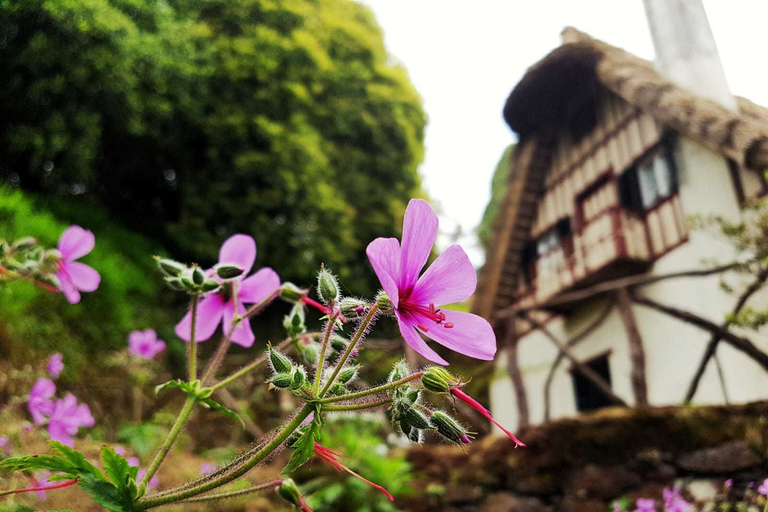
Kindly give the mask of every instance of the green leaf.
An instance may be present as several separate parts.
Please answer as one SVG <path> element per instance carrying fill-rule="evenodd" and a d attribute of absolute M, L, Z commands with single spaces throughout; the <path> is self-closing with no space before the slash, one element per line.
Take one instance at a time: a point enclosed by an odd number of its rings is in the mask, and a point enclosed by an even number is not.
<path fill-rule="evenodd" d="M 245 424 L 242 418 L 234 411 L 223 406 L 217 402 L 210 398 L 201 398 L 200 402 L 206 406 L 218 412 L 220 412 L 230 417 L 239 421 L 243 429 L 245 429 Z"/>
<path fill-rule="evenodd" d="M 300 436 L 293 445 L 294 452 L 287 466 L 283 469 L 282 473 L 289 473 L 295 471 L 306 463 L 312 456 L 314 452 L 314 448 L 315 440 L 318 435 L 319 426 L 313 421 L 308 427 Z"/>
<path fill-rule="evenodd" d="M 156 395 L 165 390 L 170 389 L 181 389 L 188 393 L 191 391 L 191 386 L 187 383 L 183 381 L 179 380 L 172 380 L 174 381 L 169 381 L 156 386 L 155 391 Z"/>
<path fill-rule="evenodd" d="M 131 478 L 131 469 L 127 460 L 123 457 L 116 453 L 114 449 L 108 446 L 103 446 L 101 450 L 101 458 L 104 463 L 104 470 L 112 483 L 119 489 L 124 490 L 127 484 L 127 480 Z"/>
<path fill-rule="evenodd" d="M 108 481 L 97 478 L 92 475 L 85 475 L 81 477 L 79 485 L 83 490 L 91 494 L 93 500 L 108 510 L 115 512 L 127 512 L 131 510 L 132 506 L 132 500 L 127 502 L 120 490 Z"/>
<path fill-rule="evenodd" d="M 61 457 L 44 455 L 35 455 L 31 456 L 13 457 L 0 461 L 0 469 L 10 470 L 10 472 L 25 471 L 31 471 L 45 469 L 55 472 L 63 472 L 70 474 L 72 467 L 70 463 Z"/>

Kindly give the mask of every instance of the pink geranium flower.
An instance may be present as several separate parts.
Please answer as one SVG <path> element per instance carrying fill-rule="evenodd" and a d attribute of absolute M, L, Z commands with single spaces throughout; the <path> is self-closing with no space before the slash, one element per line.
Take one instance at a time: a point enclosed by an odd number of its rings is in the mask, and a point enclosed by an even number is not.
<path fill-rule="evenodd" d="M 229 334 L 235 313 L 235 308 L 232 297 L 237 296 L 237 313 L 242 316 L 246 311 L 245 304 L 254 304 L 259 303 L 271 297 L 276 297 L 280 289 L 280 280 L 276 272 L 270 268 L 263 268 L 249 277 L 245 277 L 251 270 L 255 261 L 257 249 L 253 238 L 243 234 L 236 234 L 225 241 L 220 249 L 219 264 L 236 264 L 243 268 L 244 272 L 240 277 L 223 282 L 222 287 L 214 293 L 208 294 L 199 301 L 195 333 L 196 342 L 201 342 L 209 339 L 223 320 L 224 335 Z M 239 324 L 232 334 L 231 341 L 247 348 L 252 346 L 255 340 L 249 321 L 246 319 Z M 180 338 L 186 341 L 190 341 L 191 319 L 191 310 L 182 319 L 176 326 L 175 331 Z"/>
<path fill-rule="evenodd" d="M 151 490 L 157 488 L 159 485 L 159 480 L 158 476 L 154 475 L 147 484 L 147 489 Z M 146 473 L 147 469 L 146 468 L 142 468 L 138 470 L 136 481 L 141 481 Z"/>
<path fill-rule="evenodd" d="M 60 353 L 55 353 L 50 356 L 48 362 L 47 369 L 49 376 L 53 379 L 57 379 L 64 368 L 63 361 L 63 355 Z"/>
<path fill-rule="evenodd" d="M 77 434 L 79 427 L 92 427 L 95 423 L 89 408 L 86 404 L 78 404 L 76 397 L 69 392 L 64 398 L 57 400 L 52 414 L 51 414 L 48 426 L 48 432 L 51 439 L 62 443 L 70 447 L 74 445 L 72 437 Z"/>
<path fill-rule="evenodd" d="M 56 386 L 50 379 L 40 378 L 35 383 L 30 391 L 28 402 L 28 409 L 36 425 L 41 425 L 46 421 L 46 417 L 51 415 L 54 411 L 55 405 L 51 399 L 54 395 L 56 391 Z"/>
<path fill-rule="evenodd" d="M 758 493 L 764 496 L 768 497 L 768 478 L 766 478 L 758 488 Z"/>
<path fill-rule="evenodd" d="M 206 462 L 205 462 L 200 465 L 200 474 L 203 476 L 207 476 L 215 472 L 217 468 L 216 465 Z"/>
<path fill-rule="evenodd" d="M 634 512 L 656 512 L 655 505 L 655 501 L 652 499 L 647 499 L 641 498 L 637 500 L 636 505 L 637 507 Z"/>
<path fill-rule="evenodd" d="M 61 236 L 58 245 L 58 249 L 62 256 L 58 263 L 59 269 L 56 275 L 60 283 L 61 289 L 69 303 L 74 304 L 80 302 L 80 291 L 87 292 L 94 292 L 100 284 L 100 276 L 98 272 L 88 265 L 75 261 L 91 252 L 95 244 L 95 239 L 93 233 L 78 226 L 74 225 L 67 228 Z"/>
<path fill-rule="evenodd" d="M 155 331 L 151 329 L 142 331 L 136 330 L 128 334 L 129 352 L 144 359 L 152 359 L 166 348 L 166 344 L 163 340 L 159 340 Z"/>
<path fill-rule="evenodd" d="M 473 358 L 491 360 L 496 352 L 496 339 L 490 324 L 479 316 L 463 312 L 439 309 L 441 305 L 464 301 L 475 291 L 477 280 L 476 273 L 463 249 L 457 245 L 451 246 L 419 277 L 421 271 L 428 259 L 438 232 L 438 218 L 426 201 L 414 199 L 409 202 L 405 213 L 401 245 L 396 238 L 378 238 L 369 244 L 366 252 L 384 290 L 391 300 L 401 333 L 406 342 L 417 352 L 431 361 L 443 364 L 448 363 L 428 346 L 419 333 L 423 334 L 447 348 Z"/>

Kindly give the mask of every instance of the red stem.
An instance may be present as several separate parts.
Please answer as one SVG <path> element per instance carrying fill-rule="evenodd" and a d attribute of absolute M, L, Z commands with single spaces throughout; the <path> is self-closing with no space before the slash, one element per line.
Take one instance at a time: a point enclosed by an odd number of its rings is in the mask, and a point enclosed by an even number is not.
<path fill-rule="evenodd" d="M 311 298 L 305 295 L 301 300 L 304 304 L 315 308 L 327 315 L 331 314 L 330 313 L 327 307 Z M 339 315 L 338 319 L 345 323 L 348 321 L 343 315 Z"/>
<path fill-rule="evenodd" d="M 31 492 L 45 491 L 58 489 L 67 487 L 73 485 L 77 483 L 79 479 L 75 478 L 76 479 L 69 480 L 62 483 L 48 486 L 40 486 L 27 488 L 7 491 L 2 494 L 13 494 Z"/>
<path fill-rule="evenodd" d="M 483 406 L 473 398 L 464 392 L 458 387 L 453 387 L 450 391 L 453 395 L 474 409 L 499 428 L 509 437 L 515 442 L 515 448 L 520 447 L 524 447 L 526 444 L 521 441 L 512 433 L 497 422 L 492 416 L 489 410 Z"/>

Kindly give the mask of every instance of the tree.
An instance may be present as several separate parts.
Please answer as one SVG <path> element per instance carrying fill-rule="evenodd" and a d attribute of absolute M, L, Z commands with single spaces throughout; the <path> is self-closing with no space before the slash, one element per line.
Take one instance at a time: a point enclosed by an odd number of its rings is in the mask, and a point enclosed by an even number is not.
<path fill-rule="evenodd" d="M 368 8 L 350 0 L 227 0 L 156 2 L 152 0 L 0 0 L 0 72 L 7 78 L 0 85 L 0 175 L 27 189 L 75 195 L 107 206 L 129 224 L 172 245 L 180 256 L 206 264 L 213 261 L 221 239 L 235 232 L 250 232 L 260 245 L 259 264 L 275 266 L 286 279 L 307 281 L 322 260 L 363 293 L 374 287 L 361 257 L 368 241 L 377 236 L 395 235 L 407 199 L 419 193 L 418 165 L 422 159 L 425 118 L 419 97 L 402 67 L 391 63 L 379 28 Z"/>
<path fill-rule="evenodd" d="M 505 149 L 493 174 L 491 186 L 491 197 L 482 218 L 481 223 L 478 228 L 478 236 L 483 247 L 487 251 L 490 245 L 493 235 L 493 230 L 494 224 L 499 214 L 507 188 L 507 183 L 511 170 L 511 158 L 515 145 L 511 144 Z"/>

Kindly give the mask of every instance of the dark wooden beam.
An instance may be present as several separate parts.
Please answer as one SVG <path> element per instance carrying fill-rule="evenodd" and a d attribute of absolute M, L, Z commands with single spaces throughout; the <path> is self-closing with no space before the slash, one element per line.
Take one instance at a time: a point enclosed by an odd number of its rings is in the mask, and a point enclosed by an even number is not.
<path fill-rule="evenodd" d="M 518 422 L 519 428 L 527 427 L 530 423 L 530 416 L 526 388 L 520 369 L 517 354 L 519 339 L 516 332 L 515 319 L 511 318 L 503 324 L 504 333 L 503 342 L 503 346 L 507 354 L 507 368 L 512 384 L 518 410 Z"/>
<path fill-rule="evenodd" d="M 616 304 L 626 332 L 628 341 L 631 360 L 631 381 L 635 398 L 635 405 L 642 406 L 648 404 L 648 395 L 646 377 L 646 373 L 645 354 L 642 337 L 640 332 L 632 309 L 632 305 L 627 288 L 618 288 L 614 293 Z"/>

